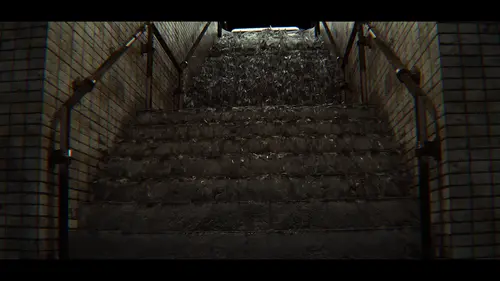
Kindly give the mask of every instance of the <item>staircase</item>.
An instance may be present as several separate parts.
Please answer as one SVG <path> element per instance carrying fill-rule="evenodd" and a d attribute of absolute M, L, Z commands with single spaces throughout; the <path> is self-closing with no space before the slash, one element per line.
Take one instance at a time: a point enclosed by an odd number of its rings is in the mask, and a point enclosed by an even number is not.
<path fill-rule="evenodd" d="M 343 105 L 335 102 L 340 82 L 337 66 L 320 40 L 316 40 L 309 31 L 295 33 L 265 32 L 258 34 L 224 35 L 213 49 L 185 100 L 187 108 L 178 112 L 147 111 L 139 114 L 137 122 L 130 127 L 127 137 L 113 148 L 100 165 L 101 169 L 93 188 L 93 200 L 78 209 L 79 229 L 70 233 L 70 257 L 75 258 L 199 258 L 292 259 L 359 258 L 419 258 L 418 204 L 410 189 L 407 175 L 403 172 L 398 145 L 393 139 L 387 123 L 379 118 L 375 106 Z"/>

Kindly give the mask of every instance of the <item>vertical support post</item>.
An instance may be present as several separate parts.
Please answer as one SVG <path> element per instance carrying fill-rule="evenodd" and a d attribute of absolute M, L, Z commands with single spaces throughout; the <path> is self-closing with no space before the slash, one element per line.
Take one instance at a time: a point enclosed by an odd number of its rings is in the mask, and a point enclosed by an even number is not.
<path fill-rule="evenodd" d="M 314 29 L 315 37 L 318 37 L 320 34 L 320 22 L 318 21 L 319 22 L 315 22 L 315 27 Z M 337 55 L 339 55 L 338 53 Z"/>
<path fill-rule="evenodd" d="M 183 82 L 183 76 L 184 70 L 179 73 L 178 87 L 179 91 L 178 93 L 179 93 L 177 97 L 177 106 L 178 110 L 182 110 L 183 106 L 183 90 L 182 86 Z"/>
<path fill-rule="evenodd" d="M 178 78 L 178 84 L 177 88 L 175 92 L 175 109 L 180 111 L 183 107 L 184 94 L 183 83 L 184 74 L 188 64 L 185 60 L 184 62 L 182 62 L 180 66 L 180 70 L 178 73 L 179 77 Z"/>
<path fill-rule="evenodd" d="M 430 179 L 430 168 L 428 156 L 424 153 L 417 153 L 418 165 L 419 199 L 421 223 L 421 236 L 422 258 L 428 260 L 434 258 L 434 252 L 432 240 L 432 232 L 431 209 L 430 203 L 431 199 L 431 193 L 429 181 Z M 428 139 L 426 111 L 423 97 L 417 94 L 414 99 L 415 108 L 416 128 L 417 151 L 422 150 Z M 417 85 L 420 86 L 420 73 L 417 69 L 412 69 L 413 73 L 408 74 Z"/>
<path fill-rule="evenodd" d="M 231 107 L 233 107 L 235 104 L 236 96 L 236 92 L 233 91 L 230 96 L 229 105 Z M 221 101 L 223 104 L 223 100 L 221 97 Z"/>
<path fill-rule="evenodd" d="M 153 26 L 151 22 L 147 22 L 147 35 L 148 33 L 146 48 L 147 58 L 146 81 L 146 109 L 152 109 L 153 101 L 153 59 L 154 55 L 153 42 L 154 33 L 153 35 Z"/>
<path fill-rule="evenodd" d="M 216 23 L 218 23 L 217 30 L 217 35 L 219 39 L 222 35 L 223 22 L 219 21 Z"/>
<path fill-rule="evenodd" d="M 367 102 L 367 98 L 366 69 L 366 55 L 365 51 L 366 39 L 364 35 L 364 29 L 362 24 L 359 24 L 358 29 L 358 50 L 359 62 L 360 78 L 359 76 L 360 82 L 360 94 L 359 92 L 360 99 L 360 103 L 363 104 Z"/>
<path fill-rule="evenodd" d="M 67 161 L 61 161 L 59 167 L 59 190 L 58 202 L 59 200 L 58 221 L 59 225 L 58 232 L 58 244 L 59 259 L 63 260 L 67 260 L 69 257 L 69 203 L 69 153 L 71 122 L 71 109 L 65 105 L 61 111 L 60 132 L 60 151 L 62 155 Z"/>
<path fill-rule="evenodd" d="M 412 74 L 411 71 L 407 70 L 404 65 L 387 44 L 378 38 L 374 28 L 368 25 L 371 41 L 386 57 L 393 67 L 399 80 L 403 83 L 410 92 L 414 98 L 416 127 L 416 149 L 415 151 L 418 163 L 419 199 L 421 222 L 421 235 L 422 259 L 432 259 L 435 257 L 432 233 L 431 209 L 430 202 L 431 196 L 429 178 L 429 159 L 425 157 L 434 156 L 438 162 L 439 175 L 443 174 L 439 163 L 441 158 L 440 151 L 440 142 L 437 112 L 432 103 L 427 97 L 420 87 L 420 75 Z M 435 123 L 436 140 L 428 142 L 426 108 L 431 114 Z M 437 182 L 441 187 L 441 181 Z M 416 68 L 413 72 L 418 72 Z"/>
<path fill-rule="evenodd" d="M 422 255 L 423 259 L 432 259 L 433 255 L 431 225 L 430 196 L 429 171 L 429 159 L 423 155 L 418 156 L 419 190 L 421 225 L 421 231 Z M 426 117 L 423 102 L 421 97 L 417 96 L 415 100 L 416 110 L 415 108 L 416 114 L 417 136 L 417 147 L 421 148 L 427 139 L 427 134 Z"/>
<path fill-rule="evenodd" d="M 70 167 L 71 153 L 70 146 L 71 124 L 71 111 L 74 105 L 78 103 L 84 95 L 92 90 L 97 82 L 125 53 L 133 43 L 137 41 L 139 36 L 145 31 L 146 26 L 142 25 L 128 40 L 122 47 L 112 53 L 97 69 L 93 74 L 83 80 L 76 79 L 73 83 L 74 94 L 63 104 L 60 110 L 56 113 L 55 118 L 59 118 L 60 122 L 60 146 L 59 150 L 54 150 L 50 156 L 49 160 L 49 164 L 52 168 L 58 163 L 58 178 L 59 182 L 58 193 L 58 201 L 59 205 L 58 216 L 58 258 L 62 260 L 69 259 L 69 207 Z"/>

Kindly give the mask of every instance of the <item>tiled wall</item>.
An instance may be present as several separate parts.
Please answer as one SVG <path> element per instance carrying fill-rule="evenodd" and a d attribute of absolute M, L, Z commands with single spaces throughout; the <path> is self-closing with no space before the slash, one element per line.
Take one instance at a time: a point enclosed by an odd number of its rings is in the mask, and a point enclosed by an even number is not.
<path fill-rule="evenodd" d="M 500 87 L 500 26 L 497 22 L 493 23 L 482 22 L 478 23 L 461 22 L 457 23 L 437 23 L 441 59 L 444 111 L 447 126 L 446 131 L 446 172 L 443 193 L 446 200 L 442 208 L 444 224 L 442 241 L 445 253 L 449 256 L 459 258 L 475 257 L 480 258 L 500 257 Z"/>
<path fill-rule="evenodd" d="M 442 141 L 441 186 L 438 185 L 436 163 L 431 160 L 432 216 L 437 256 L 453 258 L 490 258 L 499 256 L 498 236 L 499 200 L 498 175 L 496 159 L 500 156 L 500 138 L 496 136 L 496 121 L 500 108 L 500 68 L 499 27 L 497 23 L 447 23 L 425 22 L 372 22 L 380 38 L 384 39 L 409 68 L 417 66 L 422 74 L 421 86 L 432 100 L 438 112 L 438 122 Z M 381 52 L 374 48 L 366 50 L 368 90 L 370 101 L 379 104 L 390 121 L 397 139 L 404 147 L 409 170 L 413 172 L 415 187 L 417 183 L 416 161 L 414 157 L 415 137 L 415 122 L 413 108 L 413 100 L 404 86 L 400 83 Z M 351 52 L 346 73 L 346 77 L 354 93 L 359 92 L 359 77 L 358 48 L 355 44 Z M 329 26 L 338 45 L 344 51 L 354 22 L 330 22 Z M 428 128 L 429 138 L 433 137 L 434 129 Z"/>
<path fill-rule="evenodd" d="M 38 251 L 43 251 L 37 243 L 54 233 L 37 227 L 44 224 L 45 210 L 39 207 L 46 204 L 48 198 L 40 187 L 40 162 L 47 154 L 40 149 L 42 145 L 41 132 L 43 97 L 43 87 L 47 30 L 47 23 L 39 22 L 0 22 L 0 250 L 0 258 L 30 258 Z"/>

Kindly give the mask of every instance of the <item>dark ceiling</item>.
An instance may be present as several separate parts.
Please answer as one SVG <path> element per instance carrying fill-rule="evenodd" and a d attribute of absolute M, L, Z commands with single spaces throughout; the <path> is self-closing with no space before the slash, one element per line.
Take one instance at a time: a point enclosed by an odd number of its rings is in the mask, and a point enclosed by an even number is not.
<path fill-rule="evenodd" d="M 248 28 L 267 27 L 271 26 L 276 27 L 284 27 L 295 26 L 301 29 L 308 29 L 314 27 L 315 22 L 309 21 L 226 21 L 225 29 L 230 31 L 237 28 Z"/>

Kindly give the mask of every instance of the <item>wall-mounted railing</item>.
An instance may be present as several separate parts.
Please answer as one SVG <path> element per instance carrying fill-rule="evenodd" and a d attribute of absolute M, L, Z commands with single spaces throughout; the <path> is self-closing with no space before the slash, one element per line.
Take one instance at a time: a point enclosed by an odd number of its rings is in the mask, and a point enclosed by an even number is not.
<path fill-rule="evenodd" d="M 142 46 L 143 54 L 147 54 L 146 83 L 146 108 L 151 110 L 153 101 L 153 57 L 154 51 L 153 47 L 154 37 L 158 42 L 172 62 L 178 73 L 179 83 L 177 92 L 182 92 L 182 74 L 199 43 L 209 27 L 210 21 L 206 24 L 184 59 L 180 65 L 157 28 L 153 23 L 147 22 L 139 27 L 120 48 L 115 51 L 89 76 L 82 80 L 76 80 L 73 84 L 73 94 L 61 107 L 55 114 L 51 125 L 54 130 L 54 135 L 58 121 L 60 125 L 60 130 L 59 149 L 53 150 L 50 156 L 50 164 L 53 169 L 58 164 L 59 203 L 58 224 L 58 244 L 59 259 L 69 259 L 69 186 L 70 176 L 69 174 L 72 152 L 70 144 L 71 132 L 71 116 L 72 110 L 76 104 L 78 104 L 85 95 L 93 90 L 95 86 L 102 78 L 130 48 L 139 38 L 144 33 L 148 33 L 147 43 Z M 182 106 L 178 104 L 178 109 Z M 52 146 L 55 147 L 54 141 Z"/>
<path fill-rule="evenodd" d="M 441 154 L 441 139 L 439 131 L 437 110 L 433 103 L 420 86 L 420 72 L 416 69 L 409 70 L 398 56 L 380 36 L 376 28 L 366 22 L 355 22 L 348 40 L 346 48 L 343 55 L 342 55 L 337 47 L 334 48 L 339 61 L 344 71 L 355 40 L 357 35 L 358 54 L 360 74 L 360 82 L 359 103 L 365 103 L 368 101 L 366 71 L 366 60 L 365 47 L 376 49 L 380 50 L 392 67 L 394 73 L 398 79 L 407 89 L 414 99 L 414 109 L 416 124 L 416 144 L 415 155 L 418 160 L 419 201 L 420 206 L 422 259 L 431 259 L 435 257 L 435 249 L 433 243 L 433 237 L 431 223 L 430 192 L 430 172 L 429 157 L 434 158 L 437 162 L 438 174 L 442 175 Z M 427 132 L 428 125 L 427 120 L 427 113 L 429 113 L 433 123 L 435 135 L 433 140 L 429 140 Z M 334 41 L 327 24 L 323 22 L 326 31 L 332 45 L 337 46 Z M 438 185 L 441 186 L 440 176 L 438 178 Z M 365 36 L 365 26 L 367 29 L 368 36 Z"/>

